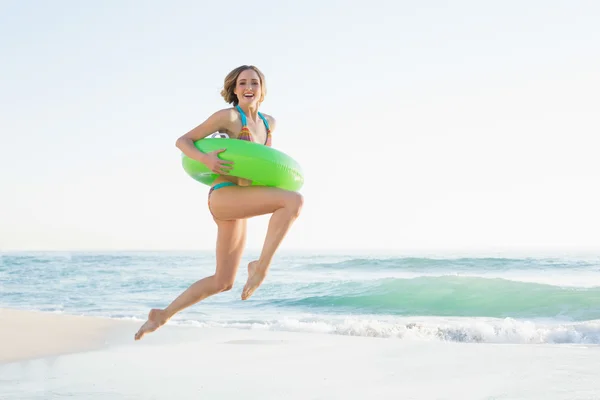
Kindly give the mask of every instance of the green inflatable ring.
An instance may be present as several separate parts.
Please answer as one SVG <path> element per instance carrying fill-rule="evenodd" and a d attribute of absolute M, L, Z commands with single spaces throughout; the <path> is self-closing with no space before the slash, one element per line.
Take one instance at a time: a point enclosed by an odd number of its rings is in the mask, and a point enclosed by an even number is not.
<path fill-rule="evenodd" d="M 228 175 L 250 180 L 253 186 L 267 186 L 280 188 L 293 191 L 299 190 L 303 185 L 304 181 L 302 169 L 296 161 L 286 154 L 273 148 L 260 144 L 236 139 L 224 138 L 205 138 L 194 142 L 196 148 L 205 153 L 221 149 L 227 149 L 218 155 L 221 159 L 234 162 Z M 182 154 L 182 166 L 186 173 L 196 181 L 210 186 L 219 175 L 214 173 L 204 164 Z"/>

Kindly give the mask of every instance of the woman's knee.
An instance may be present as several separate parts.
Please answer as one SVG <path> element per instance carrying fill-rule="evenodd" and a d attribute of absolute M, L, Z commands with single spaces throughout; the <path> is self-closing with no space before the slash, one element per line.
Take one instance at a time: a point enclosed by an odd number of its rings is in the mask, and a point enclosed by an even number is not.
<path fill-rule="evenodd" d="M 222 278 L 218 276 L 216 276 L 216 290 L 219 292 L 225 292 L 231 290 L 233 287 L 234 283 L 233 279 L 229 278 Z"/>
<path fill-rule="evenodd" d="M 304 202 L 304 198 L 300 193 L 296 192 L 290 192 L 286 203 L 286 207 L 294 217 L 298 217 L 302 209 Z"/>

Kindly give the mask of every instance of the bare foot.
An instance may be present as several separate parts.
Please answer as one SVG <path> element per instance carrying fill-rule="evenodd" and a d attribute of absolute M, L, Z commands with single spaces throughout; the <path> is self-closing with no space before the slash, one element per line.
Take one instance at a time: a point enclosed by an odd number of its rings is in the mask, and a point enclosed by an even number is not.
<path fill-rule="evenodd" d="M 248 267 L 248 278 L 249 278 L 255 274 L 258 264 L 258 262 L 257 260 L 249 263 L 247 269 Z"/>
<path fill-rule="evenodd" d="M 242 292 L 241 300 L 247 300 L 261 284 L 264 280 L 266 276 L 265 270 L 259 266 L 258 261 L 253 261 L 248 264 L 248 278 Z"/>
<path fill-rule="evenodd" d="M 149 313 L 147 322 L 145 322 L 134 336 L 135 340 L 140 340 L 144 335 L 148 333 L 153 332 L 166 323 L 168 319 L 164 315 L 164 310 L 158 309 L 152 309 Z"/>

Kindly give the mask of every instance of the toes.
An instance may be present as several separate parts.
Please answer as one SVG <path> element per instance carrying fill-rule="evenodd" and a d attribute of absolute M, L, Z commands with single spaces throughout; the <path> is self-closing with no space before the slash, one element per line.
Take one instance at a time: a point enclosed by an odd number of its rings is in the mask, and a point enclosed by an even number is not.
<path fill-rule="evenodd" d="M 150 321 L 146 321 L 140 328 L 136 334 L 134 336 L 135 340 L 139 340 L 140 339 L 150 330 L 149 327 L 151 326 L 151 322 Z"/>
<path fill-rule="evenodd" d="M 249 298 L 250 294 L 250 290 L 246 288 L 243 291 L 241 296 L 242 300 L 245 300 Z"/>
<path fill-rule="evenodd" d="M 247 286 L 243 289 L 242 294 L 242 300 L 247 300 L 253 293 L 255 289 L 255 288 L 248 286 Z"/>
<path fill-rule="evenodd" d="M 144 329 L 145 325 L 143 325 L 136 333 L 134 336 L 134 339 L 137 340 L 141 339 L 144 334 Z"/>

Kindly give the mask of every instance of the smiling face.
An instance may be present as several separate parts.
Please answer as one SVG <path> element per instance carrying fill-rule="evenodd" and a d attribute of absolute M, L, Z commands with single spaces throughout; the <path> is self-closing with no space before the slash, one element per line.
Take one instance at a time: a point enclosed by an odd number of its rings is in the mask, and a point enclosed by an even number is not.
<path fill-rule="evenodd" d="M 235 106 L 239 104 L 246 106 L 258 106 L 263 101 L 267 91 L 264 75 L 257 67 L 249 65 L 243 65 L 233 70 L 226 76 L 223 89 L 221 93 L 226 102 Z"/>
<path fill-rule="evenodd" d="M 252 105 L 262 101 L 262 94 L 261 79 L 257 72 L 252 69 L 246 69 L 239 74 L 234 92 L 238 99 L 239 104 L 248 105 Z"/>

